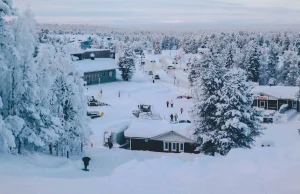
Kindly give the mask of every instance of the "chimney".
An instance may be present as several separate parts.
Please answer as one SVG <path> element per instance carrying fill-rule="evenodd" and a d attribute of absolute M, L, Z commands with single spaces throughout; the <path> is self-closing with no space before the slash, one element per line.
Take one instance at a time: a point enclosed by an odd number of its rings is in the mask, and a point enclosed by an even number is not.
<path fill-rule="evenodd" d="M 91 60 L 95 60 L 95 56 L 94 53 L 91 53 L 90 56 Z"/>

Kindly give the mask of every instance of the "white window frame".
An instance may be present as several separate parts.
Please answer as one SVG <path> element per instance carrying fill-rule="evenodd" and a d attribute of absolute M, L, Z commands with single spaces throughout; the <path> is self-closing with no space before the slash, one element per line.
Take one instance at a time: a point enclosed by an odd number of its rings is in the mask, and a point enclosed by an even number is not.
<path fill-rule="evenodd" d="M 179 152 L 184 152 L 184 143 L 179 143 Z M 181 151 L 181 145 L 183 145 L 183 149 Z"/>
<path fill-rule="evenodd" d="M 165 151 L 169 151 L 169 142 L 164 142 L 163 146 L 164 150 Z M 167 148 L 165 147 L 166 143 L 168 145 Z"/>
<path fill-rule="evenodd" d="M 293 109 L 297 109 L 297 102 L 298 101 L 294 100 L 292 102 L 292 107 Z M 295 107 L 294 105 L 295 102 Z"/>
<path fill-rule="evenodd" d="M 265 101 L 260 101 L 260 105 L 259 103 L 260 106 L 259 107 L 264 107 L 265 109 Z M 262 106 L 262 102 L 264 105 Z"/>
<path fill-rule="evenodd" d="M 172 141 L 172 145 L 171 150 L 174 152 L 178 151 L 177 150 L 177 144 L 179 143 L 173 142 Z M 173 148 L 174 143 L 175 144 L 176 145 L 174 150 Z"/>

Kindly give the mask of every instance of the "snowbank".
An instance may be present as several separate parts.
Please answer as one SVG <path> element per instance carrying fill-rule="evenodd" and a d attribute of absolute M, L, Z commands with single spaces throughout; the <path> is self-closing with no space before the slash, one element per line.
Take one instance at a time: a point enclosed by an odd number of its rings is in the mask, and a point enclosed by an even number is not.
<path fill-rule="evenodd" d="M 300 176 L 300 155 L 296 154 L 300 148 L 299 145 L 295 147 L 279 148 L 271 147 L 257 148 L 250 150 L 245 150 L 239 149 L 231 151 L 227 157 L 207 157 L 209 156 L 197 157 L 191 161 L 186 162 L 171 156 L 164 156 L 159 158 L 141 161 L 136 160 L 132 160 L 118 167 L 107 177 L 94 176 L 93 171 L 87 172 L 76 169 L 82 173 L 82 178 L 60 178 L 59 174 L 54 178 L 50 178 L 34 176 L 27 177 L 10 175 L 3 176 L 0 172 L 0 183 L 1 193 L 6 194 L 75 194 L 90 193 L 99 194 L 103 193 L 116 194 L 125 194 L 136 193 L 151 194 L 155 193 L 162 194 L 168 193 L 177 194 L 197 194 L 201 193 L 218 194 L 222 193 L 227 194 L 296 194 L 300 193 L 300 187 L 298 183 Z M 105 165 L 99 161 L 98 168 Z"/>

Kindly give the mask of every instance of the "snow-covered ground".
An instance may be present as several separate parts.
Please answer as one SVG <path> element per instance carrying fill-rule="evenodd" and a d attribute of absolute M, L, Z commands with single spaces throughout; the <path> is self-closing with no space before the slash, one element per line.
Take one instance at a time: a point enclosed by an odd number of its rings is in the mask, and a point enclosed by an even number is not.
<path fill-rule="evenodd" d="M 296 194 L 300 193 L 300 187 L 298 183 L 300 178 L 300 137 L 297 130 L 300 123 L 297 121 L 266 125 L 265 134 L 257 140 L 253 149 L 249 150 L 238 149 L 231 151 L 227 157 L 214 157 L 192 154 L 180 154 L 133 151 L 115 148 L 109 150 L 103 146 L 103 134 L 106 128 L 118 128 L 131 123 L 135 118 L 132 114 L 139 104 L 149 104 L 154 106 L 154 111 L 168 122 L 170 113 L 177 113 L 181 119 L 189 119 L 188 111 L 192 104 L 192 100 L 182 99 L 176 99 L 177 96 L 189 93 L 187 77 L 182 70 L 178 70 L 179 85 L 173 84 L 174 75 L 167 73 L 164 69 L 172 58 L 167 57 L 168 52 L 161 55 L 146 56 L 146 63 L 145 70 L 150 71 L 153 67 L 154 74 L 159 74 L 161 79 L 152 84 L 152 76 L 138 71 L 131 82 L 119 82 L 88 86 L 85 95 L 92 95 L 101 101 L 111 105 L 100 107 L 89 107 L 90 110 L 96 110 L 104 113 L 103 117 L 91 120 L 91 127 L 94 133 L 91 139 L 92 147 L 86 147 L 84 153 L 79 156 L 73 156 L 69 159 L 54 156 L 36 155 L 21 156 L 5 155 L 0 155 L 0 194 L 81 194 L 85 193 L 100 194 L 121 194 L 136 193 L 151 194 L 155 193 L 190 194 L 221 194 Z M 81 159 L 84 155 L 91 157 L 89 172 L 82 171 L 82 163 Z M 174 108 L 166 108 L 166 100 L 174 102 Z M 98 97 L 100 87 L 103 92 L 103 97 Z M 152 66 L 150 60 L 156 60 L 156 64 Z M 184 109 L 183 115 L 180 114 L 180 108 Z M 262 145 L 270 144 L 270 148 Z"/>

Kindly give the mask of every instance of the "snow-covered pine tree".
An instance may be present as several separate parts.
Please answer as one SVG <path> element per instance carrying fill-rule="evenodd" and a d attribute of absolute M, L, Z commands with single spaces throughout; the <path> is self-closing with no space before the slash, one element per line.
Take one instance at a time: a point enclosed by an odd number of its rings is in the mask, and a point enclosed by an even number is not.
<path fill-rule="evenodd" d="M 196 83 L 192 89 L 193 100 L 193 104 L 192 108 L 190 112 L 193 120 L 194 126 L 193 125 L 194 134 L 197 140 L 198 145 L 199 145 L 197 149 L 201 152 L 208 155 L 215 155 L 218 151 L 219 147 L 217 137 L 218 131 L 221 127 L 219 120 L 221 118 L 217 114 L 218 109 L 217 104 L 220 103 L 220 91 L 223 86 L 224 82 L 223 76 L 226 71 L 225 65 L 217 60 L 215 60 L 219 58 L 215 56 L 214 57 L 211 51 L 207 51 L 209 52 L 203 53 L 202 58 L 200 64 L 200 69 L 205 71 L 200 71 L 200 75 Z"/>
<path fill-rule="evenodd" d="M 12 133 L 12 131 L 7 128 L 6 124 L 3 120 L 1 115 L 2 101 L 1 96 L 0 98 L 0 153 L 3 152 L 8 152 L 9 150 L 9 148 L 15 147 L 15 139 Z"/>
<path fill-rule="evenodd" d="M 289 50 L 285 51 L 281 59 L 282 61 L 282 66 L 279 71 L 279 77 L 278 75 L 279 81 L 282 85 L 291 86 L 295 86 L 297 78 L 299 77 L 299 68 L 298 66 L 299 58 L 296 51 Z"/>
<path fill-rule="evenodd" d="M 248 80 L 252 81 L 253 82 L 258 82 L 259 78 L 259 67 L 260 69 L 259 58 L 260 58 L 259 53 L 256 47 L 255 47 L 253 51 L 250 51 L 250 55 L 248 63 L 247 70 Z"/>
<path fill-rule="evenodd" d="M 267 69 L 266 74 L 269 79 L 268 82 L 269 85 L 270 83 L 270 81 L 274 81 L 276 79 L 278 64 L 279 64 L 279 60 L 277 48 L 275 44 L 271 44 L 269 48 L 269 53 Z M 275 84 L 274 82 L 273 84 Z"/>
<path fill-rule="evenodd" d="M 194 84 L 199 76 L 200 76 L 199 73 L 200 75 L 199 68 L 200 68 L 199 61 L 197 57 L 194 57 L 191 62 L 189 69 L 189 73 L 188 78 L 190 85 L 190 86 L 194 86 Z"/>
<path fill-rule="evenodd" d="M 121 72 L 121 76 L 124 81 L 130 81 L 132 78 L 135 72 L 136 68 L 135 69 L 135 64 L 134 53 L 132 49 L 129 45 L 125 45 L 125 46 L 123 49 L 123 55 L 120 57 L 119 58 L 118 64 L 120 68 Z"/>
<path fill-rule="evenodd" d="M 227 54 L 226 57 L 226 68 L 230 69 L 234 67 L 233 53 L 233 49 L 231 44 L 228 48 L 228 50 L 226 54 Z"/>
<path fill-rule="evenodd" d="M 260 77 L 259 75 L 259 84 L 262 85 L 266 85 L 268 84 L 268 80 L 269 80 L 267 72 L 268 62 L 268 52 L 269 54 L 268 48 L 266 44 L 263 44 L 260 50 L 260 55 L 259 62 L 260 66 L 259 73 Z"/>
<path fill-rule="evenodd" d="M 80 76 L 75 70 L 71 63 L 71 59 L 70 55 L 66 49 L 64 41 L 59 44 L 55 45 L 57 51 L 55 61 L 57 69 L 54 75 L 55 79 L 51 87 L 51 104 L 50 102 L 51 113 L 54 117 L 59 119 L 60 127 L 61 128 L 57 128 L 59 136 L 58 140 L 55 144 L 59 147 L 57 148 L 63 155 L 67 152 L 75 154 L 79 153 L 81 144 L 86 144 L 91 132 L 91 131 L 88 125 L 89 119 L 86 115 L 87 106 L 87 102 L 84 93 L 83 81 Z M 64 63 L 64 66 L 59 65 Z"/>
<path fill-rule="evenodd" d="M 159 41 L 158 40 L 155 42 L 154 51 L 155 56 L 156 55 L 161 54 L 161 46 Z"/>
<path fill-rule="evenodd" d="M 253 86 L 247 80 L 246 72 L 241 69 L 234 68 L 228 71 L 224 76 L 224 80 L 226 80 L 220 92 L 221 102 L 217 104 L 218 109 L 216 115 L 219 117 L 218 121 L 221 125 L 221 128 L 217 129 L 213 136 L 217 148 L 216 152 L 222 155 L 226 155 L 231 149 L 236 148 L 251 148 L 251 146 L 255 140 L 255 137 L 259 136 L 262 132 L 263 128 L 259 122 L 259 118 L 260 114 L 257 110 L 252 107 L 254 96 L 252 90 Z"/>

